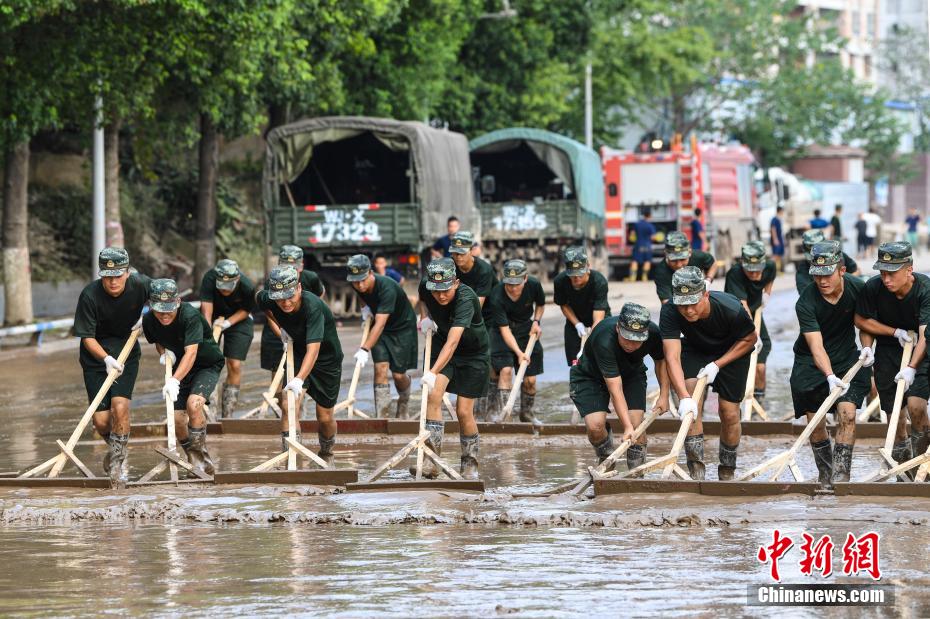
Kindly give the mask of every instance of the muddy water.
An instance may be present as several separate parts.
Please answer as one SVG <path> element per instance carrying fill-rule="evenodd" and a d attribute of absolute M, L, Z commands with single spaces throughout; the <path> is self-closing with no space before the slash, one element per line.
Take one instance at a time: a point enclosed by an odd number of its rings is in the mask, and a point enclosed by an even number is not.
<path fill-rule="evenodd" d="M 711 498 L 687 495 L 647 495 L 577 500 L 567 498 L 514 498 L 511 493 L 540 490 L 576 477 L 591 463 L 591 450 L 583 437 L 484 437 L 481 472 L 490 490 L 484 497 L 436 492 L 350 494 L 312 487 L 145 488 L 123 491 L 0 489 L 0 614 L 84 615 L 102 612 L 198 616 L 323 614 L 329 616 L 559 616 L 645 614 L 714 616 L 775 613 L 773 609 L 746 608 L 746 585 L 768 583 L 768 569 L 754 558 L 759 545 L 769 543 L 773 527 L 798 539 L 802 531 L 841 539 L 873 529 L 882 535 L 883 582 L 898 584 L 896 614 L 930 616 L 926 555 L 930 500 L 780 497 L 760 499 Z M 67 437 L 86 402 L 74 349 L 49 348 L 0 359 L 0 470 L 22 470 L 55 454 L 54 439 Z M 794 333 L 793 294 L 777 294 L 767 315 L 776 348 L 769 361 L 768 409 L 779 417 L 791 405 L 787 384 Z M 552 313 L 546 318 L 546 373 L 541 377 L 540 416 L 562 422 L 570 415 L 559 319 Z M 358 468 L 362 477 L 399 448 L 409 437 L 341 437 L 337 449 L 338 466 Z M 279 444 L 274 437 L 227 437 L 213 443 L 214 454 L 225 470 L 251 467 L 273 454 Z M 148 348 L 134 406 L 134 421 L 159 421 L 160 369 Z M 742 439 L 739 466 L 751 466 L 789 446 L 788 437 Z M 267 378 L 253 353 L 246 367 L 243 410 L 255 404 Z M 134 478 L 155 464 L 150 441 L 137 440 L 131 452 Z M 853 478 L 877 466 L 874 441 L 857 447 Z M 796 554 L 781 566 L 784 582 L 818 582 L 799 574 Z M 98 471 L 103 446 L 88 441 L 78 451 Z M 443 453 L 452 464 L 458 460 L 458 437 L 448 435 Z M 669 449 L 670 435 L 650 438 L 650 454 Z M 807 476 L 816 474 L 808 451 L 798 461 Z M 359 330 L 354 325 L 345 327 L 343 342 L 356 342 Z M 361 407 L 370 411 L 370 388 L 360 388 Z M 708 438 L 708 462 L 715 463 L 716 439 Z M 344 395 L 352 369 L 345 363 Z M 790 615 L 814 615 L 813 609 L 802 609 Z M 712 397 L 707 417 L 715 417 Z"/>

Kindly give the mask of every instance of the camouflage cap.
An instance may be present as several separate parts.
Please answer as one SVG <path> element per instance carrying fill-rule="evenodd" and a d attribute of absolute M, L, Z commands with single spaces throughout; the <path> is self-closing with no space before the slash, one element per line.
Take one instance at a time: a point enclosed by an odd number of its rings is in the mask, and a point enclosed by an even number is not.
<path fill-rule="evenodd" d="M 297 287 L 299 283 L 299 276 L 296 269 L 291 265 L 286 264 L 276 266 L 271 271 L 268 279 L 269 299 L 276 300 L 290 299 L 295 295 Z"/>
<path fill-rule="evenodd" d="M 810 261 L 809 274 L 819 276 L 832 275 L 843 260 L 841 248 L 839 241 L 833 240 L 829 240 L 814 244 L 810 251 L 811 257 Z"/>
<path fill-rule="evenodd" d="M 282 245 L 279 251 L 279 264 L 303 265 L 304 252 L 299 246 L 293 245 Z"/>
<path fill-rule="evenodd" d="M 764 246 L 759 241 L 752 241 L 743 245 L 741 252 L 741 265 L 744 270 L 752 272 L 756 272 L 764 270 L 766 263 L 766 254 Z"/>
<path fill-rule="evenodd" d="M 151 282 L 149 290 L 149 301 L 151 309 L 158 312 L 172 312 L 178 309 L 180 303 L 180 299 L 176 282 L 172 279 L 156 279 Z"/>
<path fill-rule="evenodd" d="M 706 284 L 703 271 L 700 268 L 692 266 L 686 266 L 674 272 L 672 276 L 672 293 L 671 302 L 675 305 L 692 305 L 698 303 L 703 296 L 706 290 Z"/>
<path fill-rule="evenodd" d="M 503 270 L 503 283 L 508 284 L 522 284 L 527 274 L 527 266 L 525 261 L 521 259 L 510 259 L 505 262 Z"/>
<path fill-rule="evenodd" d="M 634 341 L 644 341 L 648 339 L 648 334 L 650 319 L 649 311 L 643 306 L 635 303 L 625 303 L 622 307 L 618 319 L 617 328 L 620 335 L 626 339 Z"/>
<path fill-rule="evenodd" d="M 440 258 L 429 262 L 426 269 L 426 288 L 430 291 L 442 291 L 449 290 L 454 284 L 456 277 L 456 270 L 454 262 L 449 258 Z"/>
<path fill-rule="evenodd" d="M 883 243 L 879 246 L 878 253 L 878 260 L 873 264 L 873 269 L 880 271 L 896 271 L 904 267 L 913 263 L 912 252 L 912 247 L 908 242 L 900 241 Z"/>
<path fill-rule="evenodd" d="M 238 284 L 241 273 L 236 262 L 230 259 L 221 259 L 214 268 L 216 279 L 216 288 L 220 290 L 234 290 Z"/>
<path fill-rule="evenodd" d="M 450 241 L 449 253 L 465 254 L 469 253 L 475 244 L 474 237 L 472 233 L 468 231 L 459 231 L 453 235 Z"/>
<path fill-rule="evenodd" d="M 568 276 L 584 276 L 588 271 L 588 259 L 584 248 L 580 246 L 573 246 L 565 249 L 564 253 L 566 268 L 566 272 Z"/>
<path fill-rule="evenodd" d="M 350 257 L 347 262 L 347 281 L 352 282 L 365 280 L 372 268 L 370 259 L 365 254 L 357 254 Z"/>
<path fill-rule="evenodd" d="M 809 261 L 812 258 L 810 253 L 813 246 L 817 243 L 825 241 L 826 239 L 823 233 L 822 229 L 806 230 L 802 236 L 802 244 L 806 259 Z"/>
<path fill-rule="evenodd" d="M 98 254 L 98 275 L 101 277 L 116 277 L 120 276 L 129 269 L 129 257 L 128 253 L 124 248 L 118 247 L 106 247 Z"/>
<path fill-rule="evenodd" d="M 680 260 L 690 258 L 692 251 L 687 236 L 683 233 L 679 231 L 672 231 L 667 236 L 665 240 L 665 246 L 666 258 L 669 260 Z"/>

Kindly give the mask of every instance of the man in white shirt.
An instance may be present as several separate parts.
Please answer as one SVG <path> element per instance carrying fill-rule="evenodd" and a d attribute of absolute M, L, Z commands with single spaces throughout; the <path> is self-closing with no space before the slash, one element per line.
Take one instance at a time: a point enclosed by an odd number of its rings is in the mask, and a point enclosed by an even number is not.
<path fill-rule="evenodd" d="M 878 236 L 878 227 L 882 220 L 882 218 L 871 210 L 862 214 L 862 219 L 866 224 L 865 232 L 866 240 L 866 247 L 865 251 L 867 259 L 875 256 L 876 240 Z"/>

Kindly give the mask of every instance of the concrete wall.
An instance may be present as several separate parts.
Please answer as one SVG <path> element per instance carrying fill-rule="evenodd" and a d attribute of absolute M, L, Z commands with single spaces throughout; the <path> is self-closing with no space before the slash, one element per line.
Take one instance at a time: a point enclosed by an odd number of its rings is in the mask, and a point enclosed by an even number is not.
<path fill-rule="evenodd" d="M 33 296 L 33 308 L 36 320 L 73 316 L 79 294 L 88 282 L 81 280 L 62 282 L 57 284 L 33 282 L 32 288 Z M 0 284 L 0 325 L 5 317 L 5 288 Z"/>

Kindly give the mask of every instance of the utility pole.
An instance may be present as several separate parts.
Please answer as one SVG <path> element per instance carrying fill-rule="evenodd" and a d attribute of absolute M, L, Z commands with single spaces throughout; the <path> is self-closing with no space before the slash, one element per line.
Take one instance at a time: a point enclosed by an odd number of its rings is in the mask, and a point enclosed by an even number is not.
<path fill-rule="evenodd" d="M 94 108 L 93 153 L 93 167 L 92 182 L 93 198 L 92 235 L 91 278 L 97 279 L 98 268 L 97 259 L 100 252 L 104 247 L 105 239 L 105 184 L 104 161 L 104 147 L 103 108 L 102 97 L 98 95 L 95 101 Z"/>
<path fill-rule="evenodd" d="M 592 90 L 592 66 L 589 60 L 585 67 L 585 82 L 584 86 L 585 100 L 585 143 L 588 148 L 593 148 L 593 113 Z"/>

